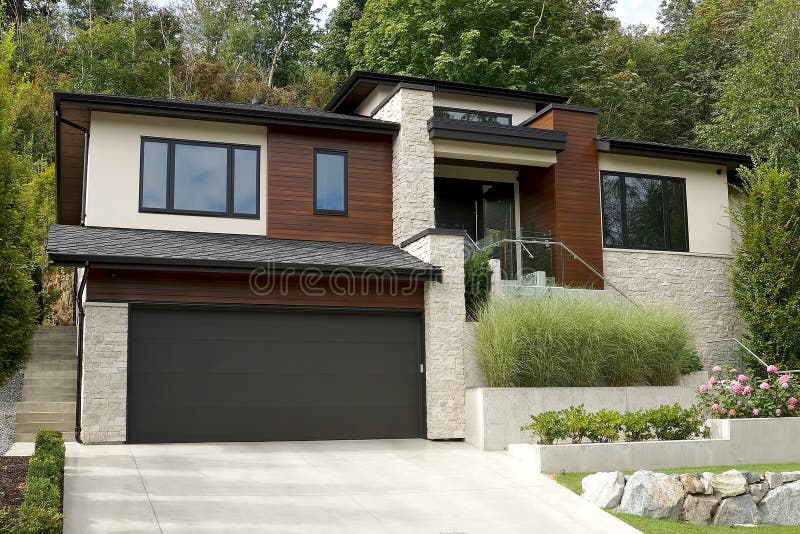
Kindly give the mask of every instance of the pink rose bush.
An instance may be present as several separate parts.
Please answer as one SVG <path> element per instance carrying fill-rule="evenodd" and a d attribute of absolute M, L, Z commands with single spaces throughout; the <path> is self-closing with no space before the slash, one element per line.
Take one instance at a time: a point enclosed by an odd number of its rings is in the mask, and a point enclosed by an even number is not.
<path fill-rule="evenodd" d="M 799 415 L 800 411 L 797 407 L 800 394 L 800 376 L 796 377 L 787 373 L 780 373 L 776 365 L 768 365 L 765 378 L 739 373 L 733 369 L 724 372 L 719 365 L 712 368 L 713 373 L 708 382 L 698 386 L 698 395 L 702 408 L 713 418 L 770 417 L 793 417 Z"/>

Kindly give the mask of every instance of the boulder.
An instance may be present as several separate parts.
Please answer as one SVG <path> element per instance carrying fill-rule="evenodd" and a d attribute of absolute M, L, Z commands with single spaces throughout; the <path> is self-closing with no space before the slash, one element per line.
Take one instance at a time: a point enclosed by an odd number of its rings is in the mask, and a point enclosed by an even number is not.
<path fill-rule="evenodd" d="M 755 484 L 761 481 L 762 477 L 757 473 L 751 471 L 743 470 L 739 471 L 745 478 L 746 482 L 749 484 Z"/>
<path fill-rule="evenodd" d="M 800 471 L 794 471 L 790 472 L 782 472 L 781 475 L 782 483 L 784 484 L 794 482 L 800 480 Z"/>
<path fill-rule="evenodd" d="M 685 491 L 690 494 L 701 494 L 705 493 L 705 488 L 701 479 L 698 475 L 692 474 L 682 474 L 678 477 L 683 485 Z"/>
<path fill-rule="evenodd" d="M 719 500 L 712 495 L 695 495 L 691 494 L 686 496 L 683 507 L 683 516 L 686 521 L 693 524 L 702 525 L 710 525 L 719 505 Z"/>
<path fill-rule="evenodd" d="M 704 495 L 712 495 L 714 491 L 713 485 L 712 481 L 713 473 L 708 472 L 704 472 L 701 476 L 701 481 L 703 485 L 704 489 Z"/>
<path fill-rule="evenodd" d="M 582 492 L 581 497 L 601 508 L 613 508 L 619 505 L 623 494 L 625 483 L 625 478 L 623 472 L 617 471 L 615 472 L 601 472 L 584 477 L 582 481 Z"/>
<path fill-rule="evenodd" d="M 764 523 L 775 525 L 800 525 L 800 481 L 795 481 L 770 490 L 758 505 Z"/>
<path fill-rule="evenodd" d="M 617 511 L 623 513 L 661 519 L 679 520 L 683 505 L 685 495 L 683 485 L 677 477 L 648 471 L 636 471 L 626 483 L 622 499 Z"/>
<path fill-rule="evenodd" d="M 761 523 L 762 519 L 761 513 L 750 495 L 740 495 L 740 496 L 723 499 L 720 504 L 714 517 L 713 525 L 718 526 L 727 526 L 751 524 L 756 525 Z"/>
<path fill-rule="evenodd" d="M 783 484 L 782 475 L 779 473 L 768 472 L 768 470 L 765 474 L 765 478 L 771 490 L 781 486 Z"/>
<path fill-rule="evenodd" d="M 741 495 L 748 491 L 748 484 L 746 478 L 738 470 L 730 470 L 720 474 L 712 476 L 712 481 L 714 492 L 722 497 L 733 497 Z"/>
<path fill-rule="evenodd" d="M 770 488 L 768 483 L 762 482 L 763 483 L 751 484 L 749 490 L 749 491 L 752 496 L 755 503 L 759 503 L 767 493 Z"/>

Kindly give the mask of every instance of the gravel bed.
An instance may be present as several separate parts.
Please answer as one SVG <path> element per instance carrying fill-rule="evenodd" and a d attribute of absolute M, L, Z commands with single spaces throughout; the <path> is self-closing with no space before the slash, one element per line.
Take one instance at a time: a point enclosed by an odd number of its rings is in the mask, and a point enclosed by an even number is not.
<path fill-rule="evenodd" d="M 4 386 L 0 388 L 0 455 L 5 454 L 8 449 L 14 444 L 14 431 L 16 416 L 16 404 L 21 398 L 23 379 L 23 373 L 20 369 L 16 374 L 12 376 Z"/>

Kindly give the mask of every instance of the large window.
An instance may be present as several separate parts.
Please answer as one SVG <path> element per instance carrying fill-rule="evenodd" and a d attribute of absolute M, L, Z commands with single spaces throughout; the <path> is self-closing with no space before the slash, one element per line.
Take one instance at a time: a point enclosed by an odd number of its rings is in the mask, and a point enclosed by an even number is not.
<path fill-rule="evenodd" d="M 140 211 L 147 212 L 254 218 L 259 217 L 259 147 L 249 146 L 153 138 L 142 138 L 141 163 Z"/>
<path fill-rule="evenodd" d="M 602 172 L 601 182 L 604 246 L 609 247 L 654 250 L 688 251 L 688 234 L 686 206 L 685 179 L 612 172 Z"/>
<path fill-rule="evenodd" d="M 347 153 L 343 151 L 319 149 L 315 149 L 314 154 L 314 212 L 319 214 L 342 215 L 347 214 Z"/>
<path fill-rule="evenodd" d="M 475 122 L 491 123 L 505 125 L 511 125 L 512 114 L 475 110 L 444 107 L 434 107 L 434 114 L 435 117 Z"/>

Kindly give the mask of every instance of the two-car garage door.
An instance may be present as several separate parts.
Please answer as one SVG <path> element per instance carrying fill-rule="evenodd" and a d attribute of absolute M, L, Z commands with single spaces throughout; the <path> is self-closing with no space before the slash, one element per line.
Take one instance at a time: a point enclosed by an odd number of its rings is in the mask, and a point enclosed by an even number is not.
<path fill-rule="evenodd" d="M 174 442 L 398 438 L 423 436 L 422 324 L 421 313 L 308 309 L 273 309 L 148 306 L 130 306 L 128 420 L 129 443 Z"/>

